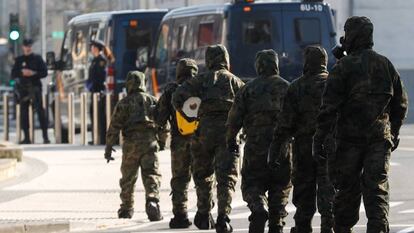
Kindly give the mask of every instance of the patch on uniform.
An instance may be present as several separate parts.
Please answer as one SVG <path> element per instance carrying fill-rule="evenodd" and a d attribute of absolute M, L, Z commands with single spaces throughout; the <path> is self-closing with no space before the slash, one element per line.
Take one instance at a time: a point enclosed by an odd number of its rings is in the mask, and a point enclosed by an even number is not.
<path fill-rule="evenodd" d="M 102 68 L 103 67 L 106 65 L 106 62 L 104 61 L 100 61 L 99 64 Z"/>

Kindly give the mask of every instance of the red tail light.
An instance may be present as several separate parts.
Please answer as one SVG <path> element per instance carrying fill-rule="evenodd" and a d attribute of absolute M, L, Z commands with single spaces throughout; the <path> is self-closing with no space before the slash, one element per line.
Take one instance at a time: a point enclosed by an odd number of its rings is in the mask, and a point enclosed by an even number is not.
<path fill-rule="evenodd" d="M 109 92 L 110 93 L 114 91 L 115 87 L 115 68 L 113 66 L 109 66 L 107 69 L 107 81 L 106 79 L 107 87 L 107 92 Z"/>

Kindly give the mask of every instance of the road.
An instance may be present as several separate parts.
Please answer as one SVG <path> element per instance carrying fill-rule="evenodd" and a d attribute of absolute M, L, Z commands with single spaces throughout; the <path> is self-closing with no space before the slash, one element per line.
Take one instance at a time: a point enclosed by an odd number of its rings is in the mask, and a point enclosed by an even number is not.
<path fill-rule="evenodd" d="M 171 177 L 169 151 L 160 152 L 160 166 L 163 177 L 161 191 L 161 204 L 164 220 L 160 222 L 148 222 L 144 210 L 144 197 L 143 188 L 140 178 L 137 183 L 135 211 L 134 219 L 128 220 L 118 220 L 116 212 L 119 206 L 119 191 L 118 182 L 120 175 L 119 169 L 121 160 L 120 148 L 116 148 L 115 162 L 107 164 L 103 157 L 103 146 L 53 145 L 46 145 L 37 144 L 24 146 L 24 161 L 18 165 L 18 177 L 0 184 L 0 223 L 70 221 L 74 231 L 93 232 L 199 232 L 194 226 L 186 230 L 168 230 L 168 222 L 171 217 L 171 210 L 169 181 Z M 414 232 L 414 184 L 411 180 L 414 175 L 414 125 L 404 126 L 401 132 L 401 142 L 400 147 L 392 156 L 390 179 L 391 189 L 391 199 L 390 218 L 391 232 Z M 231 217 L 235 232 L 247 232 L 249 211 L 242 200 L 239 185 L 233 203 L 233 211 Z M 193 218 L 196 210 L 195 205 L 196 201 L 194 185 L 192 183 L 189 195 L 190 218 Z M 363 208 L 361 208 L 359 224 L 355 227 L 356 232 L 365 232 L 366 219 Z M 289 204 L 286 232 L 293 226 L 293 216 L 295 209 L 293 205 Z M 315 216 L 314 231 L 318 233 L 319 216 Z"/>

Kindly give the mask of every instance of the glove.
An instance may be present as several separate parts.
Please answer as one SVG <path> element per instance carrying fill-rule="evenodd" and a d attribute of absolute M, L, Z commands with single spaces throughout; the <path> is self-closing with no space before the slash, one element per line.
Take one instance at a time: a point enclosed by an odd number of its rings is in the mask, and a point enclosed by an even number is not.
<path fill-rule="evenodd" d="M 319 139 L 314 137 L 312 147 L 312 154 L 314 161 L 321 164 L 325 162 L 327 158 L 327 156 L 325 148 L 322 140 Z"/>
<path fill-rule="evenodd" d="M 108 164 L 111 160 L 115 160 L 112 156 L 112 152 L 116 152 L 116 150 L 111 146 L 107 145 L 105 149 L 105 153 L 104 156 L 107 161 Z"/>
<path fill-rule="evenodd" d="M 231 153 L 232 154 L 239 154 L 239 146 L 236 141 L 237 140 L 229 140 L 227 143 L 227 151 Z"/>
<path fill-rule="evenodd" d="M 393 145 L 391 149 L 391 151 L 393 151 L 397 149 L 400 141 L 399 134 L 393 134 L 392 141 Z"/>
<path fill-rule="evenodd" d="M 274 172 L 278 170 L 280 166 L 279 155 L 280 157 L 280 145 L 277 145 L 277 143 L 272 143 L 269 149 L 268 156 L 268 165 L 272 172 Z"/>

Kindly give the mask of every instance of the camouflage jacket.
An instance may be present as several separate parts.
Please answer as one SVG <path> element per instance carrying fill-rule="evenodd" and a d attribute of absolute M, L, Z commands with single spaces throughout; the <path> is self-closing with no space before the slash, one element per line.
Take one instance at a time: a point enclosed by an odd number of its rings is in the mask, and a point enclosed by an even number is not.
<path fill-rule="evenodd" d="M 118 141 L 119 132 L 121 131 L 126 140 L 129 138 L 140 138 L 138 135 L 144 131 L 154 130 L 156 133 L 156 129 L 154 119 L 154 110 L 156 103 L 156 98 L 146 93 L 145 92 L 145 75 L 137 71 L 131 71 L 128 75 L 126 83 L 127 93 L 126 97 L 118 102 L 113 112 L 110 125 L 107 131 L 106 140 L 106 145 L 115 145 Z"/>
<path fill-rule="evenodd" d="M 289 84 L 286 80 L 277 75 L 271 75 L 273 76 L 259 77 L 249 82 L 238 92 L 233 105 L 228 115 L 227 124 L 227 133 L 226 137 L 229 139 L 234 139 L 241 128 L 243 128 L 247 136 L 257 133 L 259 133 L 256 128 L 265 126 L 273 128 L 279 121 L 279 115 L 282 109 L 284 97 L 285 97 Z"/>
<path fill-rule="evenodd" d="M 332 129 L 336 125 L 336 137 L 361 142 L 386 138 L 391 138 L 391 134 L 398 134 L 399 130 L 406 115 L 408 102 L 406 93 L 398 73 L 390 61 L 385 57 L 380 55 L 371 49 L 363 49 L 354 51 L 349 55 L 341 59 L 334 67 L 328 78 L 326 87 L 323 94 L 322 104 L 317 122 L 317 131 L 315 136 L 322 140 Z"/>

